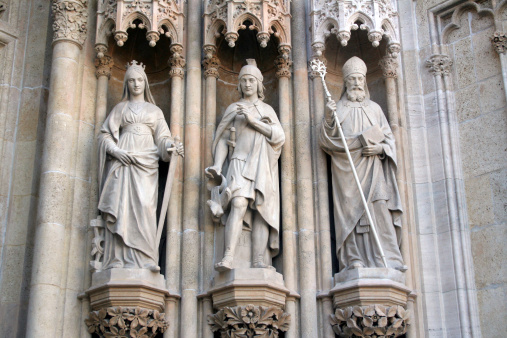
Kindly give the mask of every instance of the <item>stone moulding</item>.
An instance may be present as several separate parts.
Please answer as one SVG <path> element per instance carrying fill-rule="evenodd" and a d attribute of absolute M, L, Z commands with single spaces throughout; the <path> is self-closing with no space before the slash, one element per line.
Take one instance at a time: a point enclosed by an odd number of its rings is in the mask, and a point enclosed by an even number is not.
<path fill-rule="evenodd" d="M 119 307 L 113 307 L 103 308 L 97 311 L 91 311 L 85 322 L 88 328 L 90 334 L 96 334 L 100 337 L 154 337 L 159 333 L 164 333 L 169 324 L 165 319 L 165 314 L 156 310 L 152 310 L 140 307 Z"/>
<path fill-rule="evenodd" d="M 322 45 L 330 34 L 334 34 L 340 42 L 342 46 L 346 46 L 351 36 L 351 31 L 359 29 L 364 30 L 368 32 L 368 38 L 374 47 L 377 47 L 382 38 L 386 38 L 389 44 L 394 43 L 399 43 L 398 35 L 397 31 L 398 27 L 398 13 L 391 0 L 336 0 L 332 1 L 324 0 L 311 1 L 312 6 L 311 17 L 312 44 L 321 43 Z M 356 24 L 359 20 L 360 24 Z"/>
<path fill-rule="evenodd" d="M 213 332 L 219 331 L 222 337 L 264 337 L 275 338 L 279 336 L 279 330 L 284 332 L 289 329 L 291 320 L 290 314 L 284 312 L 280 307 L 272 306 L 258 306 L 250 304 L 245 306 L 227 307 L 221 309 L 216 313 L 208 316 L 208 322 Z"/>
<path fill-rule="evenodd" d="M 410 323 L 411 313 L 403 307 L 398 305 L 392 306 L 377 305 L 347 307 L 342 309 L 336 309 L 334 314 L 330 316 L 330 322 L 337 337 L 351 337 L 355 336 L 362 337 L 397 337 L 407 333 L 407 327 Z"/>
<path fill-rule="evenodd" d="M 52 6 L 53 18 L 54 16 L 53 29 L 54 33 L 53 38 L 53 43 L 60 41 L 68 41 L 76 43 L 81 49 L 86 39 L 87 33 L 87 9 L 88 0 L 54 0 Z"/>
<path fill-rule="evenodd" d="M 245 24 L 247 20 L 251 22 L 249 29 L 257 31 L 257 40 L 262 48 L 266 47 L 271 35 L 273 35 L 278 39 L 280 44 L 290 44 L 290 0 L 252 0 L 248 1 L 238 0 L 210 0 L 206 6 L 204 17 L 204 45 L 215 45 L 217 38 L 224 34 L 226 40 L 231 48 L 235 46 L 235 43 L 239 36 L 238 31 L 247 28 Z"/>
<path fill-rule="evenodd" d="M 183 10 L 183 0 L 107 0 L 98 2 L 96 33 L 96 46 L 100 45 L 107 46 L 108 38 L 112 33 L 119 47 L 124 45 L 128 38 L 127 29 L 132 28 L 146 29 L 146 37 L 151 47 L 154 47 L 162 34 L 171 39 L 172 44 L 182 44 L 183 36 L 184 15 Z"/>

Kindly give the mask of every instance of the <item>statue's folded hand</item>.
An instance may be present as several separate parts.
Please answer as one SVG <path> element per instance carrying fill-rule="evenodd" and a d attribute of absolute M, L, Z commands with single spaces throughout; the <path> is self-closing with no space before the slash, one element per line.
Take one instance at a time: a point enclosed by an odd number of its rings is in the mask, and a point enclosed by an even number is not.
<path fill-rule="evenodd" d="M 128 154 L 128 152 L 120 148 L 118 148 L 113 151 L 112 155 L 124 165 L 126 166 L 127 165 L 138 163 L 138 162 L 133 155 Z"/>
<path fill-rule="evenodd" d="M 372 156 L 379 155 L 383 153 L 383 149 L 382 145 L 378 144 L 379 143 L 375 143 L 372 145 L 363 147 L 362 154 L 364 156 Z"/>

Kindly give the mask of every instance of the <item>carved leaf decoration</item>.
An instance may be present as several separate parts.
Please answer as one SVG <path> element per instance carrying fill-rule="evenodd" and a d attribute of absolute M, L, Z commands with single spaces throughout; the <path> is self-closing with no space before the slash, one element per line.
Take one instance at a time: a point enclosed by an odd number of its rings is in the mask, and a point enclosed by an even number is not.
<path fill-rule="evenodd" d="M 349 318 L 348 320 L 347 318 L 347 327 L 349 327 L 352 333 L 356 334 L 354 335 L 362 336 L 362 331 L 359 327 L 356 322 L 353 318 Z"/>
<path fill-rule="evenodd" d="M 397 313 L 400 318 L 403 318 L 405 316 L 406 310 L 401 306 L 397 306 Z"/>
<path fill-rule="evenodd" d="M 223 310 L 219 311 L 214 315 L 208 315 L 207 320 L 208 318 L 208 323 L 211 327 L 212 332 L 215 332 L 227 326 L 225 322 L 225 314 Z"/>
<path fill-rule="evenodd" d="M 404 321 L 400 318 L 396 318 L 393 322 L 391 326 L 395 328 L 397 328 L 401 327 L 401 326 L 403 322 Z"/>
<path fill-rule="evenodd" d="M 242 324 L 243 322 L 239 314 L 236 313 L 235 309 L 229 307 L 225 307 L 227 308 L 224 308 L 224 313 L 227 318 L 226 324 L 233 326 L 232 325 Z"/>
<path fill-rule="evenodd" d="M 387 309 L 387 317 L 394 317 L 396 315 L 397 311 L 397 307 L 396 306 L 392 306 Z"/>
<path fill-rule="evenodd" d="M 373 306 L 367 306 L 363 311 L 363 315 L 366 316 L 373 316 L 375 313 L 375 307 Z"/>
<path fill-rule="evenodd" d="M 411 321 L 411 312 L 410 310 L 406 310 L 404 316 L 401 318 L 404 319 L 406 324 L 409 325 Z"/>
<path fill-rule="evenodd" d="M 346 321 L 346 317 L 343 310 L 338 308 L 337 310 L 336 308 L 335 314 L 336 318 L 340 321 Z"/>
<path fill-rule="evenodd" d="M 351 317 L 353 313 L 352 308 L 353 307 L 347 307 L 348 308 L 345 308 L 344 313 L 344 317 L 345 319 L 343 320 L 346 320 Z"/>
<path fill-rule="evenodd" d="M 85 319 L 85 323 L 88 327 L 88 332 L 91 333 L 98 332 L 98 326 L 100 325 L 100 321 L 101 321 L 98 315 L 97 311 L 93 311 L 91 312 L 90 312 L 89 316 L 90 317 Z"/>
<path fill-rule="evenodd" d="M 336 335 L 341 336 L 343 333 L 343 331 L 342 331 L 340 326 L 338 325 L 333 325 L 332 327 L 334 332 L 335 332 Z"/>
<path fill-rule="evenodd" d="M 339 323 L 339 321 L 335 315 L 329 315 L 329 319 L 330 323 L 332 326 L 340 324 Z"/>
<path fill-rule="evenodd" d="M 280 312 L 282 312 L 280 316 L 278 316 L 278 321 L 275 327 L 274 323 L 273 322 L 273 326 L 284 332 L 285 332 L 290 328 L 291 318 L 290 314 L 286 313 L 283 313 L 280 309 Z"/>
<path fill-rule="evenodd" d="M 248 338 L 250 337 L 246 334 L 247 330 L 246 328 L 242 328 L 244 329 L 240 329 L 232 330 L 231 333 L 230 337 L 233 338 Z"/>
<path fill-rule="evenodd" d="M 260 314 L 258 317 L 258 323 L 262 325 L 271 325 L 273 324 L 273 320 L 272 318 L 273 316 L 278 314 L 277 310 L 282 311 L 274 307 L 266 307 L 260 306 Z M 252 320 L 252 323 L 256 323 L 257 321 Z M 253 319 L 256 317 L 252 318 Z"/>
<path fill-rule="evenodd" d="M 375 305 L 375 309 L 376 313 L 380 316 L 386 316 L 386 308 L 384 306 L 380 305 Z"/>
<path fill-rule="evenodd" d="M 373 320 L 369 317 L 365 317 L 367 316 L 363 317 L 363 324 L 367 327 L 371 327 L 369 328 L 373 327 Z"/>
<path fill-rule="evenodd" d="M 268 338 L 272 337 L 269 330 L 268 329 L 260 328 L 254 330 L 256 338 Z"/>
<path fill-rule="evenodd" d="M 368 336 L 374 334 L 374 329 L 370 327 L 364 327 L 362 333 L 363 335 Z"/>
<path fill-rule="evenodd" d="M 378 323 L 378 327 L 386 327 L 388 323 L 387 317 L 381 317 L 380 319 L 379 317 Z"/>
<path fill-rule="evenodd" d="M 359 306 L 354 306 L 353 308 L 353 312 L 356 317 L 363 317 L 363 313 L 361 307 Z"/>
<path fill-rule="evenodd" d="M 395 334 L 397 330 L 397 329 L 391 326 L 391 327 L 388 328 L 386 332 L 386 336 L 390 336 Z"/>
<path fill-rule="evenodd" d="M 379 336 L 384 336 L 386 333 L 386 329 L 382 327 L 375 327 L 374 330 L 375 334 Z"/>

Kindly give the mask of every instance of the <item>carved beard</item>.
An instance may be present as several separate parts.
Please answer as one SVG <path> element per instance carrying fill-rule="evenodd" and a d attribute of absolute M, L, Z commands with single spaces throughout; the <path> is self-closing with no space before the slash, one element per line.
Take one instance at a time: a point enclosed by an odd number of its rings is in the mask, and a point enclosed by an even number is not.
<path fill-rule="evenodd" d="M 351 89 L 347 89 L 346 94 L 347 94 L 347 98 L 349 101 L 356 102 L 361 102 L 365 100 L 366 94 L 363 88 L 355 87 L 357 88 Z"/>

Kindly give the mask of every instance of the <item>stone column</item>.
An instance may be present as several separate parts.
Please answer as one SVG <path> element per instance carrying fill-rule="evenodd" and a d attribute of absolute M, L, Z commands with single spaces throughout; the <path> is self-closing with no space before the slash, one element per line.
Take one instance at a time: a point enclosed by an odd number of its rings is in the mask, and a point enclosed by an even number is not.
<path fill-rule="evenodd" d="M 502 70 L 502 74 L 504 85 L 504 90 L 507 98 L 507 52 L 506 54 L 507 48 L 507 33 L 496 31 L 491 39 L 493 45 L 500 57 L 501 64 Z"/>
<path fill-rule="evenodd" d="M 391 128 L 395 134 L 399 126 L 399 119 L 397 99 L 396 82 L 398 66 L 397 56 L 399 52 L 399 46 L 394 46 L 392 45 L 388 47 L 388 53 L 380 60 L 379 65 L 381 68 L 385 83 L 386 87 L 387 107 L 387 119 L 389 123 Z M 398 141 L 400 140 L 396 139 Z"/>
<path fill-rule="evenodd" d="M 66 260 L 67 252 L 62 244 L 66 242 L 66 236 L 69 230 L 68 211 L 72 203 L 71 173 L 76 139 L 75 121 L 79 110 L 75 109 L 76 85 L 78 78 L 78 62 L 83 44 L 86 38 L 87 14 L 87 0 L 72 1 L 68 0 L 54 0 L 52 8 L 55 21 L 53 25 L 54 33 L 51 76 L 47 118 L 44 141 L 39 194 L 39 202 L 37 215 L 33 264 L 31 279 L 26 337 L 55 337 L 61 328 L 63 317 L 64 278 L 66 269 Z"/>
<path fill-rule="evenodd" d="M 179 289 L 181 265 L 181 244 L 182 194 L 183 162 L 180 158 L 175 175 L 167 215 L 166 244 L 166 287 L 172 294 L 179 294 Z M 183 56 L 183 47 L 179 44 L 172 44 L 170 47 L 171 56 L 168 62 L 170 69 L 169 74 L 171 78 L 170 105 L 170 129 L 173 136 L 179 136 L 183 141 L 183 87 L 184 71 L 186 64 L 185 58 Z M 178 330 L 179 326 L 177 313 L 178 311 L 176 302 L 170 301 L 166 301 L 166 315 L 170 325 L 168 329 L 164 333 L 165 338 L 177 337 Z"/>
<path fill-rule="evenodd" d="M 454 271 L 456 285 L 457 301 L 460 315 L 460 328 L 463 336 L 470 336 L 467 332 L 470 328 L 473 320 L 469 314 L 476 312 L 473 291 L 475 287 L 471 281 L 473 277 L 473 271 L 469 268 L 471 261 L 469 244 L 468 233 L 464 228 L 461 208 L 466 208 L 460 194 L 457 174 L 460 169 L 454 150 L 458 150 L 451 124 L 456 122 L 451 120 L 449 96 L 447 98 L 446 91 L 449 86 L 449 77 L 453 61 L 446 55 L 437 54 L 431 56 L 426 65 L 435 78 L 437 102 L 441 138 L 442 158 L 447 159 L 443 162 L 447 202 L 448 207 Z"/>
<path fill-rule="evenodd" d="M 294 172 L 294 154 L 292 132 L 293 123 L 291 124 L 289 83 L 291 76 L 291 67 L 293 62 L 290 58 L 291 47 L 288 45 L 280 45 L 278 49 L 280 54 L 275 60 L 275 65 L 277 70 L 275 75 L 278 79 L 279 111 L 280 122 L 285 132 L 285 142 L 282 149 L 281 158 L 281 195 L 284 198 L 281 200 L 282 220 L 283 264 L 283 271 L 285 286 L 289 289 L 290 293 L 286 300 L 285 308 L 292 318 L 297 318 L 296 311 L 296 297 L 297 281 L 296 258 L 297 253 L 295 233 L 296 229 L 294 190 L 295 173 Z M 297 337 L 297 332 L 296 325 L 292 324 L 284 335 L 288 338 Z"/>
<path fill-rule="evenodd" d="M 324 114 L 324 109 L 326 102 L 323 86 L 320 76 L 311 71 L 309 76 L 312 80 L 313 94 L 313 104 L 314 118 L 312 127 L 313 131 L 313 146 L 315 150 L 315 159 L 316 183 L 315 185 L 317 202 L 315 202 L 318 220 L 318 230 L 320 254 L 320 289 L 324 292 L 328 292 L 333 286 L 332 263 L 332 257 L 337 254 L 331 250 L 331 234 L 330 227 L 335 225 L 330 223 L 330 213 L 333 207 L 329 205 L 329 196 L 328 192 L 329 182 L 327 172 L 327 161 L 325 152 L 320 147 L 318 143 L 318 135 Z M 329 318 L 333 313 L 333 309 L 332 298 L 328 296 L 321 297 L 323 318 Z M 317 58 L 326 63 L 327 63 L 323 55 L 325 45 L 321 43 L 316 43 L 312 45 L 314 55 L 313 58 Z M 323 325 L 323 333 L 325 337 L 332 337 L 334 333 L 330 325 Z"/>
<path fill-rule="evenodd" d="M 205 86 L 205 131 L 204 154 L 204 168 L 213 165 L 213 160 L 211 148 L 216 128 L 216 83 L 219 76 L 218 70 L 220 65 L 220 61 L 216 55 L 216 47 L 212 45 L 206 45 L 204 48 L 204 59 L 202 62 L 204 68 Z M 204 215 L 204 250 L 203 265 L 202 269 L 203 273 L 203 288 L 206 292 L 209 288 L 208 281 L 212 279 L 214 259 L 214 234 L 215 226 L 209 208 L 206 208 Z M 203 306 L 203 323 L 206 323 L 208 316 L 212 314 L 212 301 L 210 297 L 205 297 L 202 302 Z M 213 334 L 209 326 L 203 324 L 202 329 L 202 336 L 206 338 L 212 338 Z M 203 182 L 202 194 L 203 198 L 202 202 L 204 206 L 206 201 L 211 196 L 205 187 L 205 182 Z"/>
<path fill-rule="evenodd" d="M 294 0 L 292 4 L 292 33 L 294 79 L 293 83 L 294 89 L 295 135 L 295 149 L 297 149 L 296 163 L 297 183 L 297 219 L 299 232 L 300 284 L 301 306 L 300 313 L 302 314 L 300 322 L 301 328 L 300 336 L 306 338 L 318 337 L 318 326 L 316 301 L 315 234 L 313 192 L 311 130 L 311 124 L 309 108 L 309 92 L 307 66 L 306 35 L 306 15 L 305 0 Z"/>
<path fill-rule="evenodd" d="M 186 104 L 185 129 L 185 140 L 184 144 L 186 151 L 184 164 L 183 213 L 182 271 L 181 282 L 182 293 L 181 306 L 181 314 L 180 337 L 198 337 L 196 313 L 198 313 L 197 299 L 199 270 L 200 247 L 199 228 L 201 171 L 201 71 L 201 38 L 202 10 L 203 2 L 199 0 L 187 0 L 187 39 L 188 44 L 187 59 Z"/>

